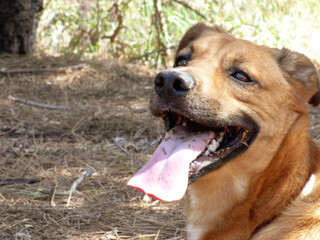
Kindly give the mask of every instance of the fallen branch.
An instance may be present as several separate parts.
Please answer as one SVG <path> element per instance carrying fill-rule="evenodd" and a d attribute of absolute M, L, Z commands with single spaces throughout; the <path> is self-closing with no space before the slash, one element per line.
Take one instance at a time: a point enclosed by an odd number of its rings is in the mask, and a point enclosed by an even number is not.
<path fill-rule="evenodd" d="M 15 102 L 21 103 L 35 107 L 48 109 L 51 110 L 72 110 L 72 108 L 71 107 L 61 106 L 56 106 L 44 104 L 39 103 L 27 100 L 24 100 L 17 97 L 14 97 L 10 95 L 9 94 L 8 99 L 9 99 Z"/>
<path fill-rule="evenodd" d="M 20 69 L 11 69 L 1 68 L 0 70 L 0 74 L 14 74 L 33 73 L 55 72 L 63 72 L 76 70 L 80 70 L 85 67 L 85 64 L 81 64 L 77 65 L 64 67 L 52 68 L 38 68 Z"/>
<path fill-rule="evenodd" d="M 69 195 L 67 203 L 67 207 L 69 207 L 70 202 L 72 194 L 73 194 L 73 192 L 77 191 L 76 189 L 79 183 L 80 184 L 86 177 L 90 177 L 92 175 L 92 171 L 93 170 L 89 169 L 77 179 L 74 181 L 72 186 L 69 190 Z"/>
<path fill-rule="evenodd" d="M 141 163 L 131 154 L 123 147 L 121 145 L 118 141 L 117 138 L 113 138 L 114 143 L 125 153 L 133 160 L 141 167 L 145 166 Z"/>
<path fill-rule="evenodd" d="M 38 179 L 34 179 L 18 178 L 0 178 L 0 186 L 16 184 L 17 183 L 21 183 L 32 184 L 36 183 L 41 181 Z"/>
<path fill-rule="evenodd" d="M 46 189 L 39 189 L 40 192 L 46 194 L 51 194 L 59 196 L 69 196 L 68 199 L 67 206 L 69 206 L 72 194 L 83 194 L 77 190 L 76 189 L 79 184 L 86 178 L 91 176 L 92 175 L 92 171 L 93 170 L 89 169 L 78 178 L 74 181 L 70 189 L 69 190 L 65 190 L 51 189 L 50 190 Z"/>

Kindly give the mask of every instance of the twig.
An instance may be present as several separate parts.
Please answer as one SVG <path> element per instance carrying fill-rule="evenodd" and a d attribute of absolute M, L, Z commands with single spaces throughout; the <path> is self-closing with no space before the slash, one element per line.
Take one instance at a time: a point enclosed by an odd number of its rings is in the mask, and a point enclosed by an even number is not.
<path fill-rule="evenodd" d="M 0 186 L 9 185 L 11 185 L 16 183 L 20 183 L 33 184 L 41 181 L 38 179 L 34 179 L 18 178 L 0 178 Z"/>
<path fill-rule="evenodd" d="M 92 171 L 93 170 L 89 169 L 77 179 L 74 181 L 72 187 L 68 190 L 59 190 L 55 188 L 54 190 L 43 189 L 39 189 L 39 191 L 45 194 L 51 194 L 59 196 L 69 196 L 68 201 L 68 205 L 69 205 L 72 193 L 73 194 L 80 194 L 82 193 L 76 190 L 77 185 L 81 183 L 86 177 L 90 177 L 92 175 Z"/>
<path fill-rule="evenodd" d="M 54 187 L 53 193 L 51 197 L 50 205 L 53 207 L 56 207 L 56 204 L 54 200 L 56 195 L 57 185 L 58 187 L 58 182 L 55 183 L 55 189 Z"/>
<path fill-rule="evenodd" d="M 3 200 L 7 200 L 6 199 L 0 192 L 0 196 Z"/>
<path fill-rule="evenodd" d="M 116 138 L 113 138 L 114 143 L 125 153 L 132 159 L 141 167 L 145 166 L 141 163 L 131 154 L 123 147 L 121 145 L 117 140 Z"/>
<path fill-rule="evenodd" d="M 197 10 L 191 7 L 191 6 L 184 2 L 180 0 L 173 0 L 173 1 L 182 5 L 188 9 L 195 12 L 195 13 L 204 19 L 207 20 L 207 17 L 202 14 Z"/>
<path fill-rule="evenodd" d="M 158 240 L 158 239 L 160 232 L 161 229 L 159 229 L 154 239 L 157 240 Z"/>
<path fill-rule="evenodd" d="M 10 95 L 9 94 L 8 99 L 9 99 L 15 102 L 17 102 L 32 106 L 34 107 L 43 108 L 51 110 L 72 110 L 72 108 L 71 107 L 61 106 L 56 106 L 44 104 L 39 103 L 27 100 L 24 100 L 17 97 L 14 97 Z"/>
<path fill-rule="evenodd" d="M 54 201 L 52 200 L 54 196 L 69 196 L 70 192 L 69 190 L 65 190 L 53 189 L 41 189 L 43 188 L 39 189 L 39 192 L 46 194 L 50 194 L 51 195 L 52 193 L 52 196 L 51 202 Z M 82 194 L 82 193 L 76 190 L 73 192 L 73 196 L 75 194 Z"/>
<path fill-rule="evenodd" d="M 175 49 L 176 47 L 176 45 L 173 45 L 163 48 L 156 49 L 152 51 L 146 53 L 142 55 L 132 58 L 131 58 L 126 62 L 128 63 L 138 60 L 153 54 L 156 53 L 163 51 L 166 51 L 170 49 Z"/>
<path fill-rule="evenodd" d="M 44 69 L 38 68 L 20 69 L 11 69 L 1 68 L 0 70 L 0 74 L 13 74 L 30 73 L 34 73 L 53 72 L 63 72 L 75 70 L 80 70 L 85 67 L 85 64 L 81 64 L 77 65 L 64 67 L 52 68 L 42 68 Z"/>
<path fill-rule="evenodd" d="M 119 8 L 118 1 L 115 1 L 111 9 L 112 10 L 114 9 L 116 17 L 117 17 L 118 26 L 117 26 L 112 35 L 108 36 L 104 36 L 100 38 L 103 39 L 107 38 L 110 39 L 110 42 L 113 43 L 120 32 L 120 31 L 123 27 L 123 16 L 121 14 L 121 10 Z"/>
<path fill-rule="evenodd" d="M 69 195 L 67 203 L 67 207 L 69 207 L 70 202 L 72 194 L 72 193 L 76 191 L 76 187 L 87 177 L 90 177 L 92 175 L 92 171 L 93 170 L 89 169 L 77 179 L 74 181 L 72 186 L 69 190 Z"/>

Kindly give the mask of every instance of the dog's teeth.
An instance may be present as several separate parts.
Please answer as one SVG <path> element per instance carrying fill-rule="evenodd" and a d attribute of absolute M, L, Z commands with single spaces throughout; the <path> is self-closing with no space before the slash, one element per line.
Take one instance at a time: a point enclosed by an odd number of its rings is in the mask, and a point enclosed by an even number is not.
<path fill-rule="evenodd" d="M 208 147 L 208 149 L 210 152 L 214 152 L 219 146 L 220 145 L 219 142 L 218 142 L 215 140 L 214 139 Z"/>
<path fill-rule="evenodd" d="M 204 156 L 208 156 L 210 153 L 207 149 L 204 154 Z"/>
<path fill-rule="evenodd" d="M 182 125 L 184 127 L 188 126 L 187 125 L 187 121 L 185 120 L 183 120 Z"/>
<path fill-rule="evenodd" d="M 217 138 L 216 139 L 217 142 L 220 143 L 221 143 L 222 139 L 223 141 L 224 132 L 220 132 Z"/>

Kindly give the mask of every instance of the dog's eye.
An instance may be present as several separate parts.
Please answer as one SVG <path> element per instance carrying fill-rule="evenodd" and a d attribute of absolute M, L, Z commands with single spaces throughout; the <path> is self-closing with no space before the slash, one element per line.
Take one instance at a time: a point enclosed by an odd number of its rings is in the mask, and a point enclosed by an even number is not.
<path fill-rule="evenodd" d="M 182 59 L 177 62 L 177 66 L 186 66 L 188 62 L 186 59 Z"/>
<path fill-rule="evenodd" d="M 236 79 L 242 82 L 249 83 L 247 82 L 252 82 L 251 78 L 246 74 L 241 72 L 236 72 L 231 75 L 231 76 Z"/>

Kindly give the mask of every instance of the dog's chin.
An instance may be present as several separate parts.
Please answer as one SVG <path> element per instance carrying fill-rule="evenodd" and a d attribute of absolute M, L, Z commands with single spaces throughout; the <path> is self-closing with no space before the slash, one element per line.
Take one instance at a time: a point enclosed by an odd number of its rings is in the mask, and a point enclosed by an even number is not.
<path fill-rule="evenodd" d="M 187 129 L 192 134 L 197 134 L 208 131 L 214 132 L 214 137 L 208 141 L 205 148 L 189 165 L 189 184 L 193 183 L 208 173 L 223 166 L 227 162 L 235 158 L 249 148 L 259 132 L 259 127 L 251 119 L 246 116 L 236 117 L 232 117 L 232 119 L 236 119 L 238 122 L 225 122 L 210 124 L 206 125 L 198 122 L 184 115 L 171 111 L 166 112 L 162 112 L 160 116 L 163 118 L 166 129 L 167 132 L 176 127 L 181 126 Z"/>

